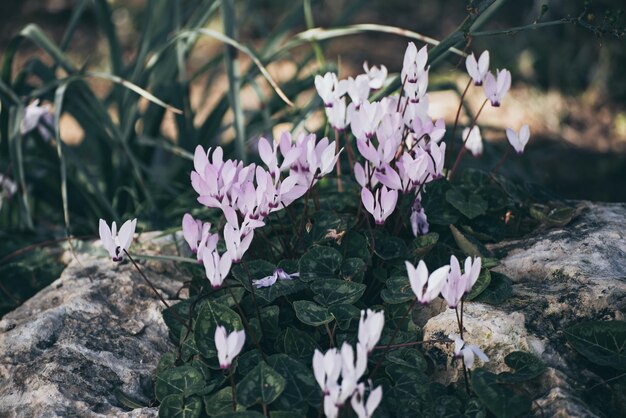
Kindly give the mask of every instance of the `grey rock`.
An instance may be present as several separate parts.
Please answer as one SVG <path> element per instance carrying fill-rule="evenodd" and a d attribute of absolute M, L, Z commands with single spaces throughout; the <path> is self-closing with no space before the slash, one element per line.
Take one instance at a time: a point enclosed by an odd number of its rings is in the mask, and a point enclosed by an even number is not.
<path fill-rule="evenodd" d="M 585 320 L 623 320 L 626 309 L 626 204 L 605 204 L 583 203 L 581 214 L 568 225 L 560 229 L 538 231 L 523 239 L 500 243 L 489 248 L 501 259 L 502 264 L 495 269 L 513 279 L 513 297 L 500 306 L 471 302 L 465 304 L 464 328 L 466 342 L 480 345 L 491 359 L 485 366 L 496 372 L 508 370 L 502 359 L 512 351 L 520 350 L 532 352 L 541 358 L 549 368 L 532 394 L 534 398 L 533 411 L 537 416 L 586 417 L 602 416 L 601 412 L 583 399 L 583 392 L 594 385 L 606 385 L 600 377 L 580 366 L 580 359 L 568 345 L 563 333 L 566 327 Z M 454 311 L 444 308 L 424 325 L 424 340 L 458 332 Z M 446 383 L 460 379 L 459 365 L 450 361 L 437 372 L 439 381 Z M 449 354 L 453 347 L 447 344 L 436 344 L 430 351 L 441 358 L 441 350 Z"/>
<path fill-rule="evenodd" d="M 153 402 L 153 382 L 156 366 L 161 355 L 173 348 L 161 314 L 163 306 L 129 261 L 119 264 L 114 263 L 104 256 L 79 253 L 78 260 L 71 261 L 60 278 L 0 321 L 0 417 L 54 417 L 63 416 L 97 417 L 104 416 L 135 417 L 155 417 L 159 408 L 149 407 Z M 145 273 L 166 299 L 175 294 L 181 284 L 171 279 L 175 276 L 161 265 L 160 272 L 144 267 Z M 118 392 L 132 401 L 148 407 L 130 410 L 121 403 Z"/>

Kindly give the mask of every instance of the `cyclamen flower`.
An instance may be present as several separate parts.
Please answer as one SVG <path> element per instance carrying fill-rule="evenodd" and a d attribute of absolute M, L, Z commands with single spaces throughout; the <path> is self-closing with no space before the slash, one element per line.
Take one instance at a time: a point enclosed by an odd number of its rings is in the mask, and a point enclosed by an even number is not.
<path fill-rule="evenodd" d="M 519 133 L 515 132 L 513 129 L 509 128 L 506 129 L 506 133 L 508 140 L 511 145 L 520 156 L 523 152 L 525 147 L 529 140 L 530 134 L 529 126 L 525 123 L 520 129 Z"/>
<path fill-rule="evenodd" d="M 364 374 L 367 368 L 367 361 L 368 353 L 364 344 L 358 342 L 356 347 L 356 364 L 354 359 L 355 354 L 352 346 L 348 343 L 344 342 L 341 348 L 342 366 L 342 370 L 341 375 L 344 380 L 349 379 L 353 381 L 355 388 L 357 382 Z"/>
<path fill-rule="evenodd" d="M 401 75 L 401 81 L 406 80 L 406 83 L 417 83 L 419 75 L 423 73 L 428 59 L 427 50 L 426 46 L 422 47 L 419 51 L 413 42 L 409 42 L 404 56 L 403 65 Z"/>
<path fill-rule="evenodd" d="M 319 95 L 322 99 L 326 107 L 332 107 L 336 99 L 338 99 L 345 94 L 345 89 L 338 81 L 336 73 L 327 72 L 324 76 L 317 75 L 314 80 L 316 89 Z"/>
<path fill-rule="evenodd" d="M 386 113 L 380 102 L 369 102 L 365 101 L 360 105 L 358 109 L 352 104 L 348 107 L 348 118 L 351 123 L 351 130 L 356 139 L 369 139 L 373 137 L 379 125 Z"/>
<path fill-rule="evenodd" d="M 221 369 L 228 369 L 234 359 L 241 351 L 245 342 L 245 333 L 243 330 L 237 331 L 228 334 L 224 326 L 217 326 L 214 338 L 217 351 L 218 359 Z"/>
<path fill-rule="evenodd" d="M 326 107 L 325 110 L 329 124 L 338 131 L 344 131 L 350 122 L 347 118 L 347 107 L 346 102 L 344 96 L 342 98 L 335 100 L 332 107 Z"/>
<path fill-rule="evenodd" d="M 54 116 L 49 106 L 47 105 L 39 106 L 40 100 L 35 100 L 25 108 L 25 112 L 20 127 L 20 133 L 24 135 L 37 129 L 44 141 L 49 142 L 52 138 L 55 127 L 54 120 Z"/>
<path fill-rule="evenodd" d="M 137 219 L 136 219 L 126 221 L 120 229 L 118 234 L 116 222 L 112 221 L 112 225 L 111 229 L 106 222 L 102 219 L 99 220 L 99 234 L 103 246 L 108 252 L 114 262 L 118 262 L 122 260 L 124 255 L 124 252 L 127 251 L 132 241 L 136 227 Z"/>
<path fill-rule="evenodd" d="M 419 195 L 415 200 L 413 204 L 411 209 L 410 222 L 413 234 L 415 236 L 428 234 L 429 230 L 429 225 L 426 214 L 423 207 L 422 207 Z"/>
<path fill-rule="evenodd" d="M 366 402 L 365 399 L 365 385 L 362 383 L 357 386 L 356 392 L 351 399 L 351 405 L 358 418 L 371 418 L 382 399 L 382 385 L 370 391 Z"/>
<path fill-rule="evenodd" d="M 482 362 L 487 362 L 490 360 L 486 355 L 478 346 L 466 343 L 462 340 L 460 336 L 455 334 L 450 334 L 449 338 L 454 340 L 455 345 L 454 352 L 456 358 L 463 358 L 465 366 L 469 369 L 473 368 L 476 355 Z"/>
<path fill-rule="evenodd" d="M 393 212 L 396 206 L 398 195 L 398 190 L 391 190 L 382 185 L 380 189 L 376 190 L 375 195 L 367 188 L 362 188 L 361 197 L 364 207 L 374 218 L 376 224 L 380 225 L 384 224 L 385 221 Z"/>
<path fill-rule="evenodd" d="M 217 250 L 210 251 L 207 247 L 203 249 L 202 259 L 205 269 L 206 276 L 214 289 L 219 288 L 229 273 L 232 265 L 232 256 L 228 251 L 220 256 Z"/>
<path fill-rule="evenodd" d="M 233 263 L 239 263 L 250 246 L 255 232 L 251 228 L 248 231 L 239 229 L 228 222 L 224 227 L 224 240 L 226 244 L 227 250 L 231 255 Z"/>
<path fill-rule="evenodd" d="M 277 280 L 291 280 L 299 277 L 299 272 L 295 272 L 290 274 L 286 273 L 282 268 L 278 268 L 274 270 L 272 275 L 261 278 L 262 279 L 253 280 L 253 284 L 256 288 L 260 288 L 269 287 L 275 284 Z"/>
<path fill-rule="evenodd" d="M 212 251 L 216 248 L 219 239 L 219 235 L 210 233 L 211 223 L 203 223 L 201 220 L 195 219 L 188 213 L 183 216 L 182 224 L 183 236 L 188 244 L 192 252 L 197 255 L 198 261 L 202 263 L 202 254 L 205 247 Z"/>
<path fill-rule="evenodd" d="M 371 352 L 380 339 L 384 325 L 384 311 L 375 312 L 369 309 L 365 310 L 362 310 L 358 330 L 358 342 L 364 346 L 368 353 Z"/>
<path fill-rule="evenodd" d="M 473 126 L 470 131 L 470 127 L 463 129 L 462 136 L 465 140 L 465 147 L 471 152 L 474 157 L 478 157 L 482 155 L 483 149 L 483 143 L 479 128 L 478 126 Z"/>
<path fill-rule="evenodd" d="M 353 103 L 357 108 L 364 102 L 368 100 L 370 89 L 370 81 L 367 75 L 362 74 L 355 77 L 357 78 L 349 77 L 348 79 L 339 81 L 339 86 L 340 91 L 346 91 Z"/>
<path fill-rule="evenodd" d="M 405 263 L 411 287 L 418 300 L 422 304 L 426 304 L 437 298 L 446 282 L 447 277 L 451 267 L 447 265 L 439 268 L 429 275 L 427 267 L 423 260 L 420 260 L 416 268 L 409 261 L 405 261 Z"/>
<path fill-rule="evenodd" d="M 473 286 L 476 282 L 480 274 L 481 266 L 481 258 L 477 257 L 472 261 L 471 257 L 466 258 L 464 265 L 465 268 L 463 274 L 461 274 L 459 261 L 453 254 L 450 259 L 450 271 L 445 286 L 442 288 L 441 293 L 450 308 L 456 308 L 460 302 L 464 294 L 470 293 Z"/>
<path fill-rule="evenodd" d="M 467 56 L 466 61 L 466 68 L 468 73 L 476 86 L 481 86 L 489 69 L 489 63 L 490 59 L 489 55 L 489 51 L 484 51 L 480 56 L 477 61 L 473 53 Z"/>
<path fill-rule="evenodd" d="M 375 66 L 369 67 L 367 62 L 364 61 L 363 68 L 369 80 L 369 88 L 374 90 L 379 89 L 383 86 L 388 74 L 387 68 L 383 64 L 379 67 Z"/>
<path fill-rule="evenodd" d="M 337 386 L 337 382 L 341 373 L 342 367 L 342 358 L 337 349 L 331 348 L 326 353 L 322 354 L 319 350 L 315 349 L 312 362 L 313 370 L 316 381 L 326 396 L 330 393 L 330 388 Z"/>
<path fill-rule="evenodd" d="M 487 73 L 484 79 L 484 89 L 486 96 L 494 107 L 499 107 L 504 97 L 510 88 L 511 86 L 511 74 L 508 70 L 505 69 L 501 70 L 497 70 L 496 76 L 495 78 L 491 72 Z"/>

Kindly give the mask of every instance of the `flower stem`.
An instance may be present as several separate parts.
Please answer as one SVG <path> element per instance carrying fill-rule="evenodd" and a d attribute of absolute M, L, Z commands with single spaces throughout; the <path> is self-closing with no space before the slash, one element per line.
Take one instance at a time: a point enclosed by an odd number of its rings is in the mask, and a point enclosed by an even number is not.
<path fill-rule="evenodd" d="M 233 369 L 231 366 L 229 372 L 230 376 L 230 380 L 232 391 L 232 399 L 233 411 L 237 411 L 236 394 L 236 388 Z"/>
<path fill-rule="evenodd" d="M 455 139 L 458 123 L 460 117 L 460 113 L 463 106 L 463 102 L 466 95 L 472 83 L 472 79 L 470 78 L 460 98 L 459 106 L 456 113 L 455 121 L 453 127 L 450 145 L 449 155 L 452 155 L 454 151 Z"/>
<path fill-rule="evenodd" d="M 340 193 L 344 192 L 343 191 L 343 187 L 341 179 L 341 158 L 337 158 L 336 165 L 337 190 Z M 335 129 L 335 154 L 339 154 L 339 137 L 337 129 Z"/>

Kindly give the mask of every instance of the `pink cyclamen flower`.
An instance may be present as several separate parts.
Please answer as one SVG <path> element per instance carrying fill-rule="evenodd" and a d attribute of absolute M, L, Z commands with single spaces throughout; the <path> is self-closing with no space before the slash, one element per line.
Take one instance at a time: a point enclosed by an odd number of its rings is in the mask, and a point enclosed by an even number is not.
<path fill-rule="evenodd" d="M 224 226 L 223 235 L 224 233 L 224 240 L 226 244 L 227 250 L 232 256 L 232 262 L 239 263 L 250 246 L 255 232 L 251 229 L 248 230 L 244 229 L 241 230 L 229 223 Z"/>
<path fill-rule="evenodd" d="M 188 213 L 183 216 L 182 224 L 183 236 L 193 253 L 197 255 L 197 259 L 201 264 L 203 251 L 205 247 L 212 251 L 216 248 L 219 240 L 219 235 L 210 233 L 211 223 L 204 223 L 200 220 L 195 219 Z"/>
<path fill-rule="evenodd" d="M 413 234 L 415 236 L 428 234 L 429 230 L 429 225 L 425 211 L 421 203 L 420 196 L 417 196 L 411 208 L 410 222 Z"/>
<path fill-rule="evenodd" d="M 376 224 L 380 225 L 384 224 L 385 221 L 393 212 L 396 206 L 398 195 L 398 190 L 391 190 L 384 186 L 381 186 L 381 188 L 377 190 L 375 195 L 367 188 L 362 188 L 361 197 L 364 207 L 374 218 Z"/>
<path fill-rule="evenodd" d="M 450 268 L 446 282 L 441 290 L 441 294 L 448 304 L 449 308 L 453 309 L 457 307 L 461 300 L 465 292 L 466 287 L 464 279 L 460 269 L 460 265 L 457 259 L 453 254 L 450 259 Z"/>
<path fill-rule="evenodd" d="M 451 267 L 447 265 L 439 268 L 429 275 L 427 267 L 423 260 L 420 260 L 416 268 L 409 261 L 405 261 L 407 271 L 411 287 L 418 300 L 422 304 L 426 304 L 437 298 L 446 282 L 447 277 Z"/>
<path fill-rule="evenodd" d="M 127 251 L 132 241 L 136 227 L 137 219 L 136 219 L 126 221 L 120 229 L 118 234 L 116 222 L 112 221 L 112 226 L 110 229 L 108 225 L 103 219 L 99 219 L 99 233 L 102 244 L 109 253 L 113 261 L 118 262 L 122 260 L 124 255 L 124 252 Z"/>
<path fill-rule="evenodd" d="M 476 86 L 481 86 L 489 69 L 489 63 L 490 59 L 489 55 L 489 51 L 484 51 L 480 56 L 477 61 L 473 53 L 467 56 L 466 61 L 466 68 L 468 73 Z"/>
<path fill-rule="evenodd" d="M 379 89 L 383 86 L 388 74 L 387 68 L 383 64 L 379 67 L 375 66 L 369 67 L 367 62 L 364 61 L 363 68 L 369 80 L 369 88 L 374 90 Z"/>
<path fill-rule="evenodd" d="M 460 336 L 455 334 L 452 334 L 448 337 L 453 340 L 455 344 L 454 353 L 456 358 L 463 358 L 465 366 L 469 369 L 473 368 L 476 355 L 482 362 L 487 362 L 490 360 L 486 355 L 478 346 L 466 343 L 462 340 Z"/>
<path fill-rule="evenodd" d="M 465 141 L 465 147 L 471 152 L 474 157 L 478 157 L 482 155 L 483 149 L 483 143 L 481 134 L 478 126 L 473 126 L 471 129 L 468 127 L 463 130 L 462 136 Z"/>
<path fill-rule="evenodd" d="M 214 338 L 217 351 L 218 359 L 221 369 L 228 369 L 234 359 L 241 351 L 245 342 L 245 332 L 242 330 L 233 332 L 228 334 L 224 326 L 217 326 Z"/>
<path fill-rule="evenodd" d="M 529 140 L 530 134 L 529 126 L 525 123 L 520 129 L 519 133 L 515 132 L 513 129 L 509 128 L 506 129 L 506 135 L 510 144 L 514 148 L 517 153 L 521 155 L 523 152 L 525 147 Z"/>
<path fill-rule="evenodd" d="M 342 367 L 342 359 L 341 355 L 336 348 L 331 348 L 326 353 L 322 354 L 319 350 L 315 349 L 312 361 L 313 370 L 316 381 L 326 396 L 330 393 L 331 387 L 337 386 L 337 382 L 341 373 Z"/>
<path fill-rule="evenodd" d="M 380 339 L 384 325 L 384 311 L 375 312 L 369 309 L 365 310 L 362 310 L 358 330 L 358 342 L 364 346 L 368 353 L 371 352 Z"/>
<path fill-rule="evenodd" d="M 503 99 L 511 86 L 511 74 L 508 70 L 504 69 L 502 70 L 497 70 L 496 76 L 495 78 L 491 72 L 487 73 L 484 79 L 484 90 L 486 96 L 494 107 L 499 107 Z"/>
<path fill-rule="evenodd" d="M 382 390 L 382 385 L 370 391 L 366 402 L 365 399 L 365 386 L 363 382 L 357 386 L 356 392 L 351 399 L 351 405 L 358 418 L 370 418 L 373 416 L 374 412 L 381 402 L 383 393 Z"/>
<path fill-rule="evenodd" d="M 219 288 L 229 273 L 232 265 L 232 256 L 227 250 L 221 257 L 216 249 L 212 251 L 205 247 L 203 250 L 202 259 L 205 269 L 205 273 L 213 288 Z"/>

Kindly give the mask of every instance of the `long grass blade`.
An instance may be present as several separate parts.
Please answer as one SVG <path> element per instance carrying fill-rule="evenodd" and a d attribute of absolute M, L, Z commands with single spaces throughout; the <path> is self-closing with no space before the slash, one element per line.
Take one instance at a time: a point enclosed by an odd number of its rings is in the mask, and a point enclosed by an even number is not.
<path fill-rule="evenodd" d="M 61 184 L 61 194 L 65 227 L 67 237 L 71 236 L 70 218 L 69 211 L 67 185 L 67 174 L 66 163 L 62 148 L 63 145 L 60 134 L 60 121 L 63 109 L 64 99 L 68 84 L 63 82 L 57 89 L 55 93 L 55 97 L 54 101 L 55 105 L 54 120 L 54 128 L 56 147 L 59 160 Z"/>
<path fill-rule="evenodd" d="M 237 157 L 245 163 L 247 160 L 245 145 L 246 140 L 245 133 L 244 115 L 241 100 L 241 86 L 239 64 L 239 60 L 237 56 L 237 49 L 228 46 L 224 55 L 225 59 L 226 70 L 229 82 L 229 86 L 228 95 L 231 107 L 234 114 L 234 121 L 236 133 L 235 146 L 235 150 Z M 237 26 L 233 0 L 221 0 L 221 6 L 224 31 L 225 35 L 236 41 Z"/>
<path fill-rule="evenodd" d="M 400 36 L 419 41 L 436 46 L 440 44 L 440 41 L 417 32 L 393 26 L 377 24 L 357 24 L 347 26 L 329 29 L 320 28 L 320 27 L 307 30 L 294 35 L 292 39 L 285 45 L 281 47 L 281 50 L 290 49 L 303 44 L 308 43 L 371 32 L 378 33 L 385 33 Z M 467 55 L 462 51 L 454 47 L 449 50 L 458 55 L 465 57 Z"/>
<path fill-rule="evenodd" d="M 23 226 L 29 229 L 34 229 L 28 191 L 25 177 L 25 173 L 22 149 L 22 137 L 20 127 L 25 114 L 25 107 L 20 104 L 10 109 L 9 122 L 9 150 L 12 164 L 14 168 L 14 174 L 19 186 L 20 220 Z"/>

